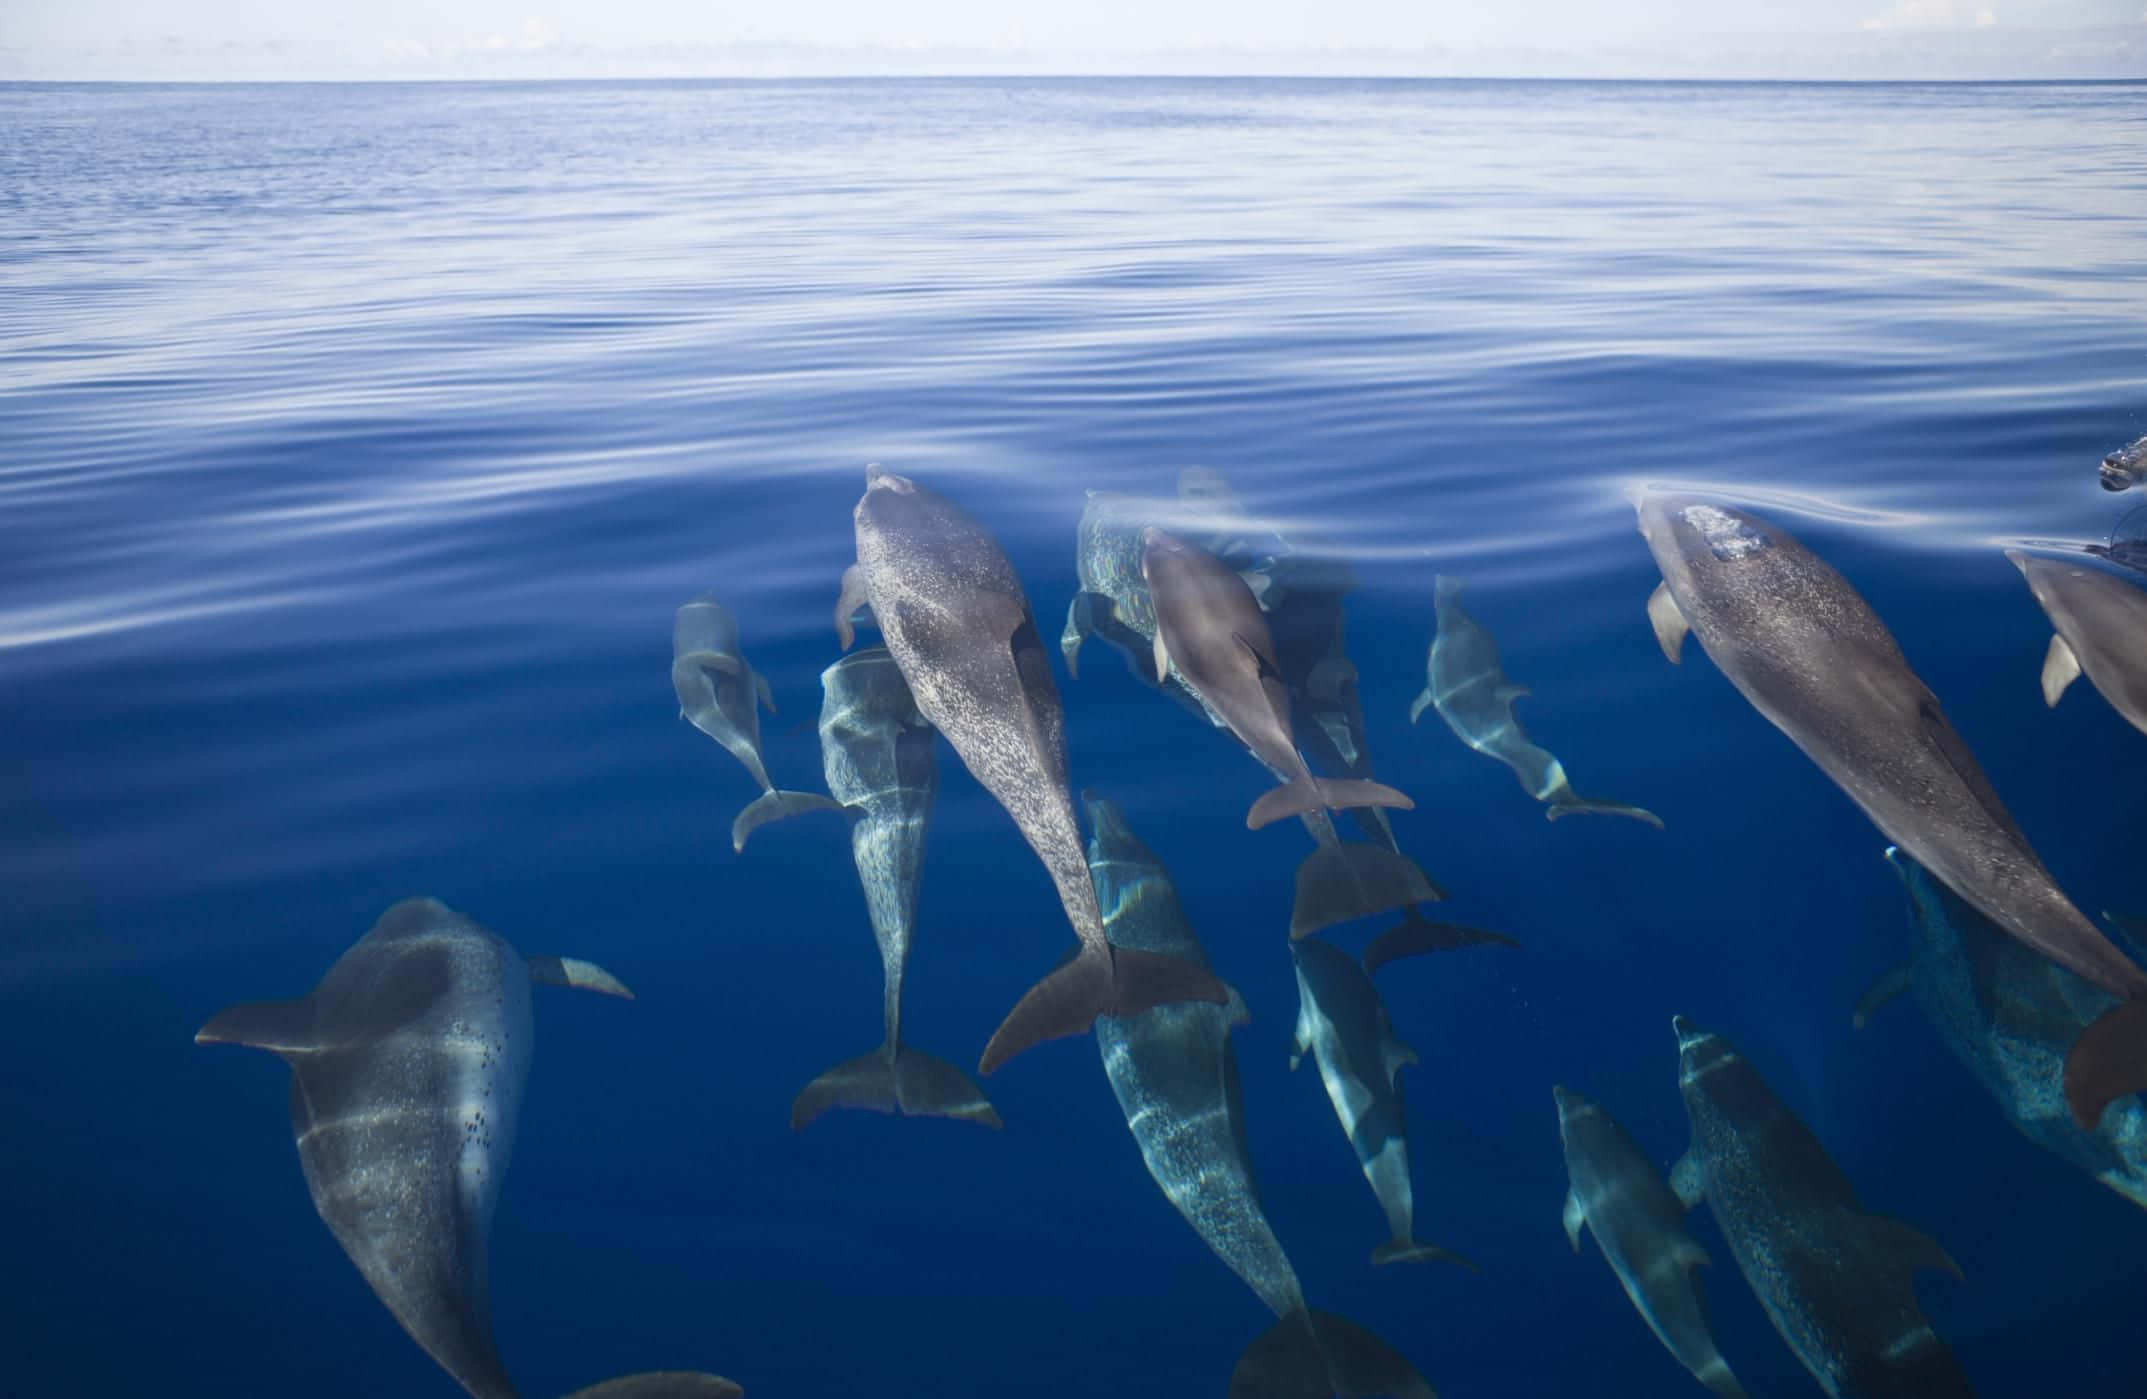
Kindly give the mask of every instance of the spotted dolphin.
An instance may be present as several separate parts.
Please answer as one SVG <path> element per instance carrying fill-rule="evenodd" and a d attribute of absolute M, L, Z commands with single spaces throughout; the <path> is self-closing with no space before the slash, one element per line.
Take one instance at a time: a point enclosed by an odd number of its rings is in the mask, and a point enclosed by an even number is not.
<path fill-rule="evenodd" d="M 672 678 L 682 717 L 731 753 L 763 789 L 763 795 L 741 811 L 732 825 L 733 850 L 741 852 L 754 830 L 771 820 L 809 810 L 838 810 L 839 803 L 817 794 L 776 790 L 768 777 L 760 748 L 758 705 L 775 708 L 766 680 L 741 657 L 736 620 L 719 602 L 705 592 L 679 608 L 674 621 Z"/>
<path fill-rule="evenodd" d="M 1513 713 L 1514 702 L 1529 693 L 1527 688 L 1507 680 L 1493 635 L 1461 607 L 1461 582 L 1441 574 L 1434 581 L 1436 632 L 1427 657 L 1428 686 L 1411 705 L 1409 719 L 1414 725 L 1427 708 L 1435 708 L 1456 736 L 1471 748 L 1509 766 L 1529 795 L 1546 804 L 1545 816 L 1552 821 L 1569 814 L 1594 812 L 1625 816 L 1661 828 L 1663 823 L 1652 813 L 1636 806 L 1581 796 L 1574 792 L 1559 759 L 1530 740 Z"/>
<path fill-rule="evenodd" d="M 395 904 L 335 962 L 311 993 L 296 1000 L 245 1003 L 218 1013 L 194 1037 L 200 1044 L 239 1043 L 282 1056 L 292 1071 L 291 1114 L 302 1170 L 318 1213 L 381 1301 L 412 1338 L 476 1399 L 515 1399 L 490 1331 L 486 1238 L 514 1141 L 533 1040 L 530 982 L 537 981 L 630 998 L 631 993 L 603 968 L 570 958 L 523 958 L 499 936 L 431 898 L 413 898 Z"/>
<path fill-rule="evenodd" d="M 1695 1269 L 1709 1265 L 1708 1255 L 1685 1225 L 1685 1208 L 1625 1129 L 1592 1101 L 1560 1085 L 1552 1088 L 1570 1185 L 1562 1218 L 1569 1242 L 1577 1252 L 1583 1227 L 1588 1228 L 1628 1297 L 1662 1345 L 1709 1390 L 1723 1399 L 1745 1399 L 1746 1393 L 1717 1349 Z"/>
<path fill-rule="evenodd" d="M 2006 556 L 2019 568 L 2054 628 L 2042 673 L 2042 689 L 2046 704 L 2054 707 L 2064 690 L 2083 672 L 2108 702 L 2134 727 L 2147 733 L 2147 593 L 2107 572 L 2076 563 L 2039 558 L 2011 549 Z"/>
<path fill-rule="evenodd" d="M 1973 1393 L 1953 1356 L 1920 1310 L 1911 1276 L 1918 1269 L 1938 1269 L 1960 1277 L 1960 1269 L 1940 1246 L 1912 1225 L 1864 1211 L 1852 1186 L 1807 1126 L 1779 1101 L 1754 1068 L 1723 1038 L 1676 1016 L 1681 1088 L 1693 1135 L 1691 1148 L 1672 1171 L 1671 1186 L 1688 1206 L 1706 1200 L 1738 1266 L 1778 1333 L 1828 1395 L 1843 1399 L 1913 1395 L 1920 1399 L 1953 1399 Z"/>
<path fill-rule="evenodd" d="M 977 1088 L 953 1065 L 903 1043 L 900 1032 L 902 986 L 913 935 L 915 904 L 931 807 L 937 786 L 936 733 L 920 712 L 889 651 L 878 645 L 849 654 L 824 671 L 819 731 L 828 790 L 854 814 L 850 844 L 883 966 L 883 1043 L 873 1051 L 838 1065 L 809 1083 L 793 1104 L 791 1127 L 799 1129 L 833 1106 L 905 1115 L 950 1117 L 998 1128 L 1000 1117 Z"/>
<path fill-rule="evenodd" d="M 1203 967 L 1130 949 L 1115 953 L 1107 940 L 1073 810 L 1067 777 L 1063 713 L 1030 606 L 1010 562 L 984 528 L 952 502 L 876 464 L 866 470 L 866 489 L 854 511 L 857 562 L 846 572 L 834 615 L 844 649 L 853 641 L 849 618 L 868 601 L 921 714 L 946 737 L 971 772 L 1008 812 L 1049 873 L 1081 946 L 1080 954 L 1031 988 L 993 1035 L 979 1063 L 984 1073 L 1041 1040 L 1082 1033 L 1099 1014 L 1129 1014 L 1155 1005 L 1195 999 L 1223 1004 L 1227 989 Z"/>
<path fill-rule="evenodd" d="M 2104 489 L 2113 492 L 2122 491 L 2147 479 L 2147 436 L 2142 436 L 2133 442 L 2106 455 L 2100 464 L 2099 479 Z"/>
<path fill-rule="evenodd" d="M 1893 842 L 2014 936 L 2126 1002 L 2084 1031 L 2067 1060 L 2067 1097 L 2077 1120 L 2090 1129 L 2112 1100 L 2147 1086 L 2147 974 L 2108 940 L 2060 891 L 1932 694 L 1911 668 L 1885 625 L 1847 580 L 1778 527 L 1742 509 L 1689 496 L 1647 492 L 1636 501 L 1640 527 L 1664 579 L 1647 605 L 1659 644 L 1674 663 L 1689 629 L 1745 698 L 1799 746 Z"/>

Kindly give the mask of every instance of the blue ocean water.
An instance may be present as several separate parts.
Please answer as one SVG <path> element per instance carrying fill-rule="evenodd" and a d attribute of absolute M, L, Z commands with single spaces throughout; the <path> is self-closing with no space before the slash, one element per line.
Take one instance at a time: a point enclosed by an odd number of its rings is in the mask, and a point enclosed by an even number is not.
<path fill-rule="evenodd" d="M 2147 910 L 2138 835 L 2147 742 L 2083 685 L 2047 712 L 2035 682 L 2049 628 L 2001 547 L 2106 538 L 2123 506 L 2094 485 L 2099 455 L 2147 430 L 2147 89 L 2138 85 L 1826 86 L 1075 79 L 547 85 L 0 86 L 0 1063 L 4 1391 L 24 1395 L 442 1395 L 455 1388 L 393 1324 L 314 1216 L 292 1152 L 282 1064 L 190 1037 L 230 1002 L 301 994 L 391 901 L 433 893 L 534 953 L 598 959 L 640 992 L 632 1005 L 539 988 L 536 1062 L 491 1247 L 495 1334 L 525 1394 L 553 1394 L 631 1369 L 707 1367 L 767 1396 L 1214 1395 L 1268 1316 L 1154 1189 L 1086 1038 L 1041 1045 L 985 1081 L 1006 1128 L 836 1113 L 793 1135 L 788 1103 L 805 1080 L 878 1039 L 879 971 L 840 822 L 806 816 L 728 848 L 750 779 L 678 716 L 667 678 L 672 610 L 705 588 L 727 603 L 778 704 L 765 747 L 778 786 L 819 785 L 813 718 L 865 463 L 878 460 L 961 502 L 1008 550 L 1048 637 L 1074 591 L 1074 526 L 1090 488 L 1168 495 L 1184 466 L 1221 470 L 1255 513 L 1356 563 L 1347 625 L 1378 774 L 1418 800 L 1395 824 L 1403 847 L 1452 893 L 1443 914 L 1520 940 L 1396 965 L 1380 976 L 1407 1070 L 1419 1231 L 1483 1269 L 1368 1265 L 1385 1228 L 1311 1069 L 1286 1070 L 1296 1005 L 1285 931 L 1300 833 L 1242 826 L 1263 772 L 1097 647 L 1062 685 L 1075 783 L 1109 794 L 1166 863 L 1211 958 L 1252 1010 L 1236 1041 L 1262 1198 L 1315 1303 L 1374 1327 L 1449 1396 L 1693 1393 L 1594 1254 L 1566 1248 L 1554 1081 L 1601 1101 L 1664 1167 L 1685 1147 L 1671 1015 L 1728 1033 L 1819 1135 L 1874 1209 L 1911 1219 L 1951 1249 L 1967 1279 L 1924 1278 L 1923 1303 L 1984 1396 L 2147 1392 L 2136 1323 L 2147 1217 L 2013 1132 L 1909 1005 L 1852 1032 L 1850 1005 L 1910 944 L 1905 904 L 1875 829 L 1701 657 L 1665 665 L 1642 610 L 1656 577 L 1625 494 L 1643 481 L 1707 484 L 1763 510 L 1847 574 L 1888 621 L 2064 887 L 2087 909 Z M 1069 940 L 1057 898 L 1005 815 L 944 750 L 904 1021 L 909 1040 L 963 1065 Z M 1585 791 L 1651 807 L 1667 829 L 1596 817 L 1548 823 L 1507 772 L 1405 710 L 1423 684 L 1434 574 L 1456 574 L 1529 696 L 1522 717 Z M 1753 1394 L 1814 1393 L 1701 1217 L 1718 1341 Z"/>

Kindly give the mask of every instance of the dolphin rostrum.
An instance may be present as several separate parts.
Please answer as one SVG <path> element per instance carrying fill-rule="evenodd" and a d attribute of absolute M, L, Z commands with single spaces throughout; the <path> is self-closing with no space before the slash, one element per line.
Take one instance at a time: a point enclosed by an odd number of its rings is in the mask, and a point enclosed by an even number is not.
<path fill-rule="evenodd" d="M 2094 1131 L 2081 1128 L 2066 1109 L 2062 1088 L 2064 1055 L 2083 1028 L 2113 1004 L 2107 993 L 2021 945 L 1895 848 L 1886 851 L 1908 894 L 1916 934 L 1909 962 L 1883 975 L 1858 1005 L 1854 1022 L 1859 1030 L 1878 1006 L 1908 988 L 1941 1039 L 2023 1135 L 2147 1209 L 2147 1105 L 2135 1096 L 2113 1104 Z"/>
<path fill-rule="evenodd" d="M 1696 498 L 1648 492 L 1636 501 L 1640 527 L 1664 578 L 1647 605 L 1660 646 L 1674 662 L 1690 629 L 1738 691 L 1817 763 L 1890 839 L 2009 933 L 2125 1001 L 2083 1033 L 2067 1060 L 2068 1102 L 2082 1126 L 2092 1128 L 2109 1101 L 2147 1086 L 2147 974 L 2118 950 L 2060 891 L 1969 751 L 1878 616 L 1843 577 L 1784 531 L 1745 510 Z"/>
<path fill-rule="evenodd" d="M 792 1127 L 797 1130 L 831 1107 L 859 1108 L 908 1116 L 943 1116 L 1000 1127 L 1000 1117 L 973 1084 L 951 1064 L 902 1043 L 900 1032 L 902 984 L 913 933 L 914 912 L 930 810 L 937 785 L 934 729 L 921 715 L 889 651 L 877 645 L 846 656 L 822 672 L 824 700 L 818 725 L 828 791 L 852 812 L 851 847 L 883 965 L 883 1043 L 875 1050 L 836 1066 L 809 1083 L 793 1104 Z"/>
<path fill-rule="evenodd" d="M 1514 702 L 1530 691 L 1506 679 L 1493 635 L 1461 608 L 1462 583 L 1442 574 L 1434 582 L 1436 632 L 1427 658 L 1428 686 L 1411 704 L 1409 722 L 1416 723 L 1425 709 L 1433 707 L 1466 745 L 1509 766 L 1529 794 L 1546 805 L 1546 817 L 1551 820 L 1580 811 L 1624 815 L 1661 829 L 1661 819 L 1640 807 L 1584 797 L 1574 792 L 1559 759 L 1530 740 L 1513 713 Z"/>
<path fill-rule="evenodd" d="M 1446 1261 L 1473 1268 L 1475 1263 L 1445 1249 L 1418 1242 L 1413 1236 L 1413 1201 L 1405 1116 L 1398 1074 L 1403 1066 L 1419 1062 L 1416 1053 L 1396 1038 L 1375 986 L 1356 961 L 1322 938 L 1311 936 L 1290 944 L 1301 1002 L 1289 1065 L 1294 1070 L 1308 1051 L 1314 1056 L 1326 1093 L 1388 1223 L 1391 1238 L 1371 1255 L 1375 1265 L 1398 1261 Z"/>
<path fill-rule="evenodd" d="M 1706 1199 L 1739 1267 L 1775 1328 L 1827 1394 L 1842 1399 L 1903 1395 L 1940 1399 L 1973 1393 L 1954 1358 L 1919 1309 L 1912 1272 L 1929 1267 L 1962 1276 L 1950 1256 L 1927 1235 L 1898 1219 L 1865 1213 L 1852 1186 L 1816 1138 L 1725 1039 L 1676 1016 L 1682 1094 L 1693 1134 L 1691 1149 L 1672 1171 L 1671 1186 L 1688 1207 Z"/>
<path fill-rule="evenodd" d="M 680 607 L 675 617 L 672 677 L 682 716 L 732 754 L 761 786 L 764 794 L 739 812 L 732 829 L 734 851 L 742 851 L 753 830 L 771 820 L 803 811 L 840 808 L 837 802 L 817 794 L 776 790 L 769 780 L 760 750 L 758 704 L 775 709 L 766 679 L 752 669 L 740 654 L 735 618 L 709 594 L 702 594 Z"/>
<path fill-rule="evenodd" d="M 1368 806 L 1413 807 L 1412 800 L 1392 788 L 1370 781 L 1314 778 L 1295 743 L 1290 724 L 1290 703 L 1264 615 L 1245 580 L 1210 554 L 1150 526 L 1143 534 L 1142 568 L 1156 611 L 1155 670 L 1162 675 L 1174 665 L 1201 699 L 1285 785 L 1264 794 L 1250 809 L 1246 825 L 1255 829 L 1286 816 L 1328 809 Z"/>
<path fill-rule="evenodd" d="M 1082 948 L 1078 956 L 1032 987 L 993 1035 L 979 1063 L 984 1074 L 1034 1043 L 1087 1030 L 1098 1014 L 1125 1014 L 1186 999 L 1224 1003 L 1228 991 L 1209 971 L 1182 961 L 1130 950 L 1114 953 L 1105 934 L 1074 814 L 1067 779 L 1063 715 L 1034 617 L 1012 566 L 994 540 L 959 507 L 909 479 L 873 465 L 854 515 L 857 563 L 846 571 L 836 610 L 837 630 L 846 650 L 853 639 L 849 619 L 859 603 L 869 601 L 888 647 L 926 720 L 944 734 L 971 772 L 1008 812 L 1049 873 Z"/>
<path fill-rule="evenodd" d="M 1578 1251 L 1582 1226 L 1587 1226 L 1628 1297 L 1663 1346 L 1710 1391 L 1724 1399 L 1745 1399 L 1746 1394 L 1717 1349 L 1695 1270 L 1711 1261 L 1685 1225 L 1685 1208 L 1625 1129 L 1592 1101 L 1560 1085 L 1553 1088 L 1570 1188 L 1565 1200 L 1563 1222 L 1570 1244 Z"/>
<path fill-rule="evenodd" d="M 2103 697 L 2136 728 L 2147 733 L 2147 593 L 2097 568 L 2031 556 L 2012 549 L 2006 555 L 2019 569 L 2055 628 L 2042 672 L 2042 691 L 2047 705 L 2054 707 L 2063 692 L 2083 671 Z"/>
<path fill-rule="evenodd" d="M 302 1170 L 317 1211 L 381 1301 L 420 1346 L 476 1399 L 514 1399 L 490 1332 L 486 1238 L 513 1144 L 532 1049 L 531 981 L 572 986 L 630 999 L 630 991 L 599 966 L 567 958 L 523 958 L 500 937 L 435 900 L 415 897 L 394 905 L 336 961 L 312 992 L 298 1000 L 244 1003 L 221 1012 L 197 1033 L 195 1042 L 243 1044 L 277 1053 L 292 1070 L 291 1114 Z M 627 1392 L 695 1394 L 691 1388 Z"/>
<path fill-rule="evenodd" d="M 2133 442 L 2106 455 L 2101 462 L 2099 480 L 2104 489 L 2115 492 L 2124 490 L 2147 479 L 2147 436 L 2142 436 Z"/>
<path fill-rule="evenodd" d="M 1196 1233 L 1278 1318 L 1274 1326 L 1248 1346 L 1233 1375 L 1231 1396 L 1271 1395 L 1278 1399 L 1325 1399 L 1332 1394 L 1428 1396 L 1432 1391 L 1408 1363 L 1363 1329 L 1307 1307 L 1294 1270 L 1260 1205 L 1247 1148 L 1238 1070 L 1228 1033 L 1247 1019 L 1243 1003 L 1233 991 L 1225 1007 L 1196 1002 L 1157 1006 L 1129 1016 L 1099 1016 L 1093 1027 L 1107 1076 L 1152 1177 Z M 1167 872 L 1109 800 L 1083 793 L 1091 837 L 1087 857 L 1112 944 L 1206 965 L 1205 953 L 1185 919 Z"/>

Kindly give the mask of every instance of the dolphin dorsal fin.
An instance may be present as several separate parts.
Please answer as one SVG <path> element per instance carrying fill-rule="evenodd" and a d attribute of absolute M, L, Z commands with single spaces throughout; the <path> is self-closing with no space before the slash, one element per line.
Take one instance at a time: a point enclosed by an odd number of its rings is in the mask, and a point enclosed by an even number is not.
<path fill-rule="evenodd" d="M 528 973 L 533 983 L 587 990 L 623 999 L 635 999 L 633 992 L 610 973 L 596 964 L 578 959 L 555 957 L 533 957 L 526 960 Z"/>
<path fill-rule="evenodd" d="M 236 1044 L 286 1055 L 320 1048 L 311 997 L 294 1000 L 249 1002 L 232 1006 L 211 1019 L 194 1037 L 197 1044 Z"/>
<path fill-rule="evenodd" d="M 1647 602 L 1647 612 L 1659 645 L 1667 659 L 1673 664 L 1681 664 L 1681 650 L 1691 626 L 1668 589 L 1667 582 L 1658 584 Z"/>
<path fill-rule="evenodd" d="M 2053 633 L 2041 674 L 2041 689 L 2047 707 L 2055 707 L 2063 693 L 2082 672 L 2075 653 L 2062 635 Z"/>

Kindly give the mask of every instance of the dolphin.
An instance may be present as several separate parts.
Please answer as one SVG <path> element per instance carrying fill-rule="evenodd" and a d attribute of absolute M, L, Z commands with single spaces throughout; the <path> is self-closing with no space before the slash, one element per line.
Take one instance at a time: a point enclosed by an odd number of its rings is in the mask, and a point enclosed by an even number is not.
<path fill-rule="evenodd" d="M 902 1043 L 899 1028 L 903 978 L 912 938 L 915 903 L 931 806 L 937 785 L 934 730 L 921 714 L 889 651 L 878 645 L 847 655 L 822 673 L 824 700 L 818 724 L 828 790 L 854 814 L 850 844 L 883 965 L 883 1043 L 871 1052 L 838 1065 L 809 1083 L 793 1104 L 791 1127 L 798 1130 L 831 1107 L 860 1108 L 909 1116 L 943 1116 L 1000 1127 L 1000 1116 L 955 1066 Z"/>
<path fill-rule="evenodd" d="M 1266 621 L 1248 585 L 1213 555 L 1182 542 L 1152 526 L 1143 532 L 1142 571 L 1156 608 L 1155 668 L 1159 675 L 1174 664 L 1202 699 L 1285 785 L 1263 795 L 1248 812 L 1247 826 L 1256 829 L 1282 817 L 1323 809 L 1369 806 L 1413 807 L 1408 796 L 1373 781 L 1314 778 L 1291 733 L 1290 706 Z"/>
<path fill-rule="evenodd" d="M 1369 1332 L 1307 1306 L 1296 1274 L 1260 1205 L 1246 1140 L 1239 1075 L 1228 1032 L 1248 1017 L 1234 990 L 1225 1006 L 1194 1002 L 1157 1006 L 1126 1017 L 1098 1016 L 1094 1030 L 1107 1077 L 1150 1173 L 1164 1194 L 1211 1250 L 1275 1315 L 1278 1323 L 1248 1346 L 1233 1375 L 1231 1395 L 1270 1394 L 1280 1399 L 1322 1399 L 1335 1394 L 1431 1394 L 1416 1371 Z M 1184 917 L 1168 873 L 1109 800 L 1083 792 L 1089 827 L 1088 861 L 1112 945 L 1208 965 L 1205 953 Z"/>
<path fill-rule="evenodd" d="M 1685 1225 L 1685 1208 L 1625 1129 L 1592 1101 L 1560 1085 L 1552 1088 L 1570 1185 L 1562 1219 L 1569 1241 L 1577 1253 L 1582 1227 L 1588 1227 L 1631 1302 L 1666 1349 L 1711 1392 L 1726 1399 L 1745 1399 L 1746 1393 L 1721 1356 L 1712 1337 L 1706 1303 L 1694 1270 L 1711 1262 Z"/>
<path fill-rule="evenodd" d="M 612 1380 L 574 1392 L 565 1399 L 741 1399 L 745 1391 L 733 1381 L 702 1372 L 649 1372 Z"/>
<path fill-rule="evenodd" d="M 2105 572 L 2076 564 L 2029 556 L 2016 549 L 2006 555 L 2021 570 L 2034 596 L 2055 627 L 2042 672 L 2042 690 L 2047 705 L 2054 707 L 2063 691 L 2083 672 L 2111 705 L 2136 728 L 2147 733 L 2147 593 Z"/>
<path fill-rule="evenodd" d="M 767 775 L 761 753 L 757 701 L 773 712 L 775 707 L 765 678 L 751 668 L 739 651 L 736 621 L 726 608 L 705 592 L 679 608 L 675 618 L 672 677 L 682 716 L 732 754 L 763 789 L 763 795 L 739 812 L 732 829 L 734 851 L 742 851 L 753 830 L 771 820 L 809 810 L 838 809 L 840 803 L 816 794 L 775 790 Z"/>
<path fill-rule="evenodd" d="M 1959 1267 L 1939 1245 L 1912 1225 L 1864 1211 L 1852 1186 L 1807 1126 L 1791 1112 L 1729 1042 L 1679 1016 L 1672 1019 L 1680 1050 L 1680 1084 L 1693 1135 L 1691 1148 L 1672 1170 L 1671 1187 L 1688 1207 L 1706 1199 L 1743 1275 L 1782 1338 L 1828 1395 L 1841 1399 L 1904 1395 L 1932 1399 L 1973 1393 L 1954 1358 L 1918 1308 L 1912 1273 L 1928 1267 L 1961 1276 Z"/>
<path fill-rule="evenodd" d="M 1174 670 L 1158 675 L 1153 660 L 1156 625 L 1152 600 L 1140 570 L 1140 534 L 1149 524 L 1175 516 L 1176 502 L 1111 492 L 1090 492 L 1077 528 L 1076 569 L 1081 588 L 1071 603 L 1060 645 L 1070 675 L 1078 677 L 1078 656 L 1084 640 L 1094 635 L 1124 654 L 1137 677 L 1219 727 L 1224 724 Z"/>
<path fill-rule="evenodd" d="M 2147 1108 L 2137 1096 L 2114 1103 L 2093 1132 L 2076 1125 L 2064 1103 L 2062 1077 L 2065 1051 L 2084 1028 L 2113 1004 L 2107 993 L 2017 943 L 1895 847 L 1885 853 L 1906 886 L 1916 935 L 1909 961 L 1883 975 L 1858 1005 L 1854 1022 L 1859 1030 L 1880 1005 L 1903 989 L 1910 990 L 1941 1039 L 2022 1134 L 2143 1208 L 2147 1208 Z"/>
<path fill-rule="evenodd" d="M 1843 577 L 1778 527 L 1739 508 L 1690 497 L 1647 492 L 1636 501 L 1640 527 L 1664 578 L 1647 605 L 1659 644 L 1674 663 L 1688 629 L 1695 632 L 1716 664 L 1753 706 L 1791 738 L 1895 843 L 2009 933 L 2126 1002 L 2087 1029 L 2068 1058 L 2068 1102 L 2082 1126 L 2091 1128 L 2110 1101 L 2147 1086 L 2147 973 L 2116 948 L 2060 891 L 1932 694 L 1910 667 L 1885 625 Z"/>
<path fill-rule="evenodd" d="M 2122 491 L 2147 479 L 2147 436 L 2143 436 L 2133 442 L 2106 455 L 2101 462 L 2099 474 L 2100 483 L 2105 490 L 2113 492 Z"/>
<path fill-rule="evenodd" d="M 1294 1071 L 1306 1053 L 1314 1055 L 1328 1097 L 1388 1221 L 1391 1238 L 1371 1255 L 1375 1264 L 1403 1261 L 1445 1261 L 1475 1269 L 1476 1265 L 1460 1255 L 1415 1240 L 1406 1123 L 1398 1075 L 1401 1067 L 1419 1062 L 1416 1053 L 1395 1036 L 1382 1001 L 1368 975 L 1347 954 L 1314 935 L 1290 944 L 1301 1002 L 1289 1065 Z"/>
<path fill-rule="evenodd" d="M 1088 1030 L 1097 1014 L 1126 1014 L 1183 999 L 1225 1003 L 1228 991 L 1211 973 L 1190 963 L 1131 950 L 1114 953 L 1106 937 L 1073 811 L 1067 778 L 1063 714 L 1032 612 L 1010 562 L 980 525 L 949 500 L 875 464 L 867 468 L 865 491 L 854 511 L 857 563 L 846 569 L 836 611 L 837 630 L 845 651 L 854 639 L 849 620 L 859 603 L 869 601 L 887 644 L 924 718 L 944 734 L 971 772 L 1008 812 L 1049 873 L 1081 946 L 1080 954 L 1038 983 L 1019 1001 L 985 1047 L 979 1070 L 986 1074 L 1031 1044 Z"/>
<path fill-rule="evenodd" d="M 1513 714 L 1513 702 L 1529 693 L 1526 687 L 1510 682 L 1502 669 L 1496 643 L 1490 632 L 1462 609 L 1460 581 L 1440 574 L 1434 584 L 1436 631 L 1427 659 L 1428 686 L 1411 704 L 1409 719 L 1413 725 L 1432 706 L 1466 745 L 1509 766 L 1529 794 L 1545 805 L 1548 820 L 1575 813 L 1596 812 L 1630 817 L 1661 829 L 1663 824 L 1653 813 L 1635 806 L 1580 796 L 1572 790 L 1560 760 L 1531 741 Z"/>
<path fill-rule="evenodd" d="M 244 1003 L 220 1012 L 195 1035 L 197 1044 L 239 1044 L 276 1052 L 292 1070 L 291 1115 L 303 1173 L 318 1213 L 374 1291 L 410 1336 L 476 1399 L 514 1399 L 490 1332 L 486 1238 L 513 1144 L 532 1046 L 531 981 L 570 986 L 630 999 L 628 989 L 599 966 L 567 958 L 523 958 L 500 937 L 430 897 L 396 903 L 336 961 L 312 992 L 298 1000 Z"/>

